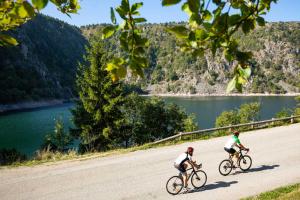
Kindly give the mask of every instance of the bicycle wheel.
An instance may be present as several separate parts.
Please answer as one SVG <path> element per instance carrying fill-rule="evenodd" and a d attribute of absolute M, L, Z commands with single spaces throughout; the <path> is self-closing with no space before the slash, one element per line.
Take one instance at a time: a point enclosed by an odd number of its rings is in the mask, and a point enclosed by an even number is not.
<path fill-rule="evenodd" d="M 193 174 L 191 178 L 191 182 L 194 187 L 194 188 L 198 189 L 202 187 L 206 184 L 207 178 L 207 176 L 205 172 L 201 170 L 198 170 L 194 173 Z"/>
<path fill-rule="evenodd" d="M 244 171 L 248 170 L 251 166 L 252 164 L 252 160 L 250 156 L 246 155 L 244 156 L 243 156 L 239 159 L 239 163 L 237 164 L 239 164 L 239 168 L 243 171 Z"/>
<path fill-rule="evenodd" d="M 219 171 L 221 175 L 226 176 L 232 171 L 232 161 L 228 159 L 226 159 L 222 161 L 219 166 Z"/>
<path fill-rule="evenodd" d="M 181 177 L 179 176 L 175 176 L 171 177 L 167 182 L 166 185 L 166 189 L 169 194 L 175 195 L 177 194 L 182 190 L 183 186 L 183 181 Z"/>

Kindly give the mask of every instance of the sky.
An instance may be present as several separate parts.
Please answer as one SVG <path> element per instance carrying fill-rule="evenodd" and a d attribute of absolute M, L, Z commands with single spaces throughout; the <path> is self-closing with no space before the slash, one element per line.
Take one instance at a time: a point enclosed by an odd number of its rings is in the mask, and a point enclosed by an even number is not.
<path fill-rule="evenodd" d="M 81 8 L 77 14 L 72 14 L 71 18 L 59 12 L 54 5 L 50 4 L 42 11 L 42 13 L 59 19 L 73 25 L 79 26 L 91 24 L 107 23 L 111 23 L 110 18 L 110 7 L 115 7 L 120 4 L 121 0 L 79 0 L 80 2 Z M 140 10 L 141 16 L 147 19 L 147 22 L 152 23 L 177 22 L 184 21 L 188 20 L 187 19 L 187 15 L 181 11 L 181 6 L 179 5 L 164 7 L 161 6 L 161 0 L 130 0 L 130 4 L 143 1 L 144 5 Z M 277 4 L 272 4 L 271 10 L 265 17 L 266 21 L 270 22 L 287 21 L 300 21 L 300 0 L 278 0 Z M 120 20 L 118 17 L 118 23 Z"/>

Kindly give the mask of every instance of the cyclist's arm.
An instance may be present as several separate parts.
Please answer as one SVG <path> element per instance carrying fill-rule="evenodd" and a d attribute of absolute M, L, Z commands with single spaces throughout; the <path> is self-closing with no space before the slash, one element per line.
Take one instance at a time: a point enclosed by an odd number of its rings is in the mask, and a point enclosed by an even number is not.
<path fill-rule="evenodd" d="M 236 146 L 244 150 L 248 150 L 246 151 L 250 150 L 244 146 L 240 143 L 241 144 L 236 144 Z"/>
<path fill-rule="evenodd" d="M 198 168 L 198 164 L 197 166 L 196 161 L 188 160 L 188 163 L 193 167 L 194 167 Z"/>

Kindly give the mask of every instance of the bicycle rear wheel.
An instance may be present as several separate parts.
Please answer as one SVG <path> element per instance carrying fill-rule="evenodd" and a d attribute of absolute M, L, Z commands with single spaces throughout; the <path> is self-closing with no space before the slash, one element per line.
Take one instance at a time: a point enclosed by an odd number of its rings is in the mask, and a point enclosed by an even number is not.
<path fill-rule="evenodd" d="M 169 194 L 175 195 L 177 194 L 182 190 L 183 186 L 183 181 L 181 177 L 179 176 L 175 176 L 171 177 L 167 182 L 166 185 L 166 189 Z"/>
<path fill-rule="evenodd" d="M 221 175 L 226 176 L 232 171 L 232 161 L 228 159 L 226 159 L 222 161 L 219 166 L 219 171 Z"/>
<path fill-rule="evenodd" d="M 251 166 L 252 164 L 252 160 L 250 156 L 246 155 L 244 156 L 243 156 L 239 159 L 239 163 L 238 163 L 241 170 L 244 171 L 248 170 Z"/>
<path fill-rule="evenodd" d="M 201 170 L 198 170 L 194 173 L 193 174 L 191 178 L 191 182 L 193 186 L 197 189 L 201 188 L 202 187 L 206 184 L 207 178 L 207 176 L 205 172 Z"/>

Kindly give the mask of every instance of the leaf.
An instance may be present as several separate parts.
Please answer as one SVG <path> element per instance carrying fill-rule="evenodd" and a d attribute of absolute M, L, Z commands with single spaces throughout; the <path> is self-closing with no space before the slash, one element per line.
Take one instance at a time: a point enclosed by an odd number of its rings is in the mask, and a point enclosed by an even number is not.
<path fill-rule="evenodd" d="M 137 23 L 142 23 L 148 21 L 144 18 L 134 18 L 134 22 Z"/>
<path fill-rule="evenodd" d="M 198 0 L 187 0 L 187 2 L 189 6 L 189 8 L 193 13 L 198 15 L 199 10 L 200 6 L 200 4 Z"/>
<path fill-rule="evenodd" d="M 18 43 L 16 39 L 8 35 L 2 34 L 0 34 L 0 46 L 5 46 L 9 45 L 14 46 L 18 45 Z"/>
<path fill-rule="evenodd" d="M 207 32 L 203 29 L 197 29 L 195 32 L 195 38 L 198 40 L 205 40 L 208 36 Z"/>
<path fill-rule="evenodd" d="M 140 3 L 134 3 L 131 7 L 131 11 L 130 9 L 131 13 L 133 13 L 141 7 L 143 6 L 143 2 L 138 2 Z"/>
<path fill-rule="evenodd" d="M 245 75 L 245 77 L 248 78 L 251 76 L 251 69 L 252 68 L 248 67 L 244 69 L 243 68 Z"/>
<path fill-rule="evenodd" d="M 184 3 L 182 6 L 181 10 L 182 8 L 182 12 L 183 11 L 187 13 L 189 17 L 194 13 L 190 10 L 188 3 Z"/>
<path fill-rule="evenodd" d="M 120 6 L 119 5 L 116 9 L 116 10 L 122 19 L 126 20 L 127 19 L 126 14 L 127 12 L 123 10 L 124 9 Z"/>
<path fill-rule="evenodd" d="M 177 36 L 175 37 L 182 38 L 188 38 L 189 30 L 183 26 L 175 26 L 171 28 L 167 28 L 167 31 L 175 34 Z"/>
<path fill-rule="evenodd" d="M 210 21 L 212 18 L 212 14 L 207 10 L 205 10 L 203 14 L 203 19 L 206 21 Z"/>
<path fill-rule="evenodd" d="M 104 28 L 102 34 L 102 39 L 106 39 L 110 37 L 115 33 L 116 29 L 116 27 L 112 26 L 108 26 Z"/>
<path fill-rule="evenodd" d="M 230 93 L 233 89 L 235 89 L 237 81 L 236 78 L 237 80 L 237 76 L 233 76 L 235 77 L 229 82 L 227 86 L 226 93 Z"/>
<path fill-rule="evenodd" d="M 238 83 L 243 85 L 248 81 L 246 79 L 240 76 L 239 76 L 237 80 Z"/>
<path fill-rule="evenodd" d="M 129 1 L 127 0 L 122 0 L 121 3 L 121 7 L 126 13 L 129 12 L 130 8 L 129 7 Z"/>
<path fill-rule="evenodd" d="M 111 6 L 111 20 L 113 24 L 116 24 L 116 19 L 114 11 L 114 10 Z"/>
<path fill-rule="evenodd" d="M 245 34 L 249 33 L 251 31 L 249 30 L 253 30 L 255 27 L 254 20 L 250 19 L 246 19 L 242 25 L 242 29 Z"/>
<path fill-rule="evenodd" d="M 32 0 L 32 3 L 35 7 L 36 8 L 39 10 L 43 9 L 44 8 L 45 8 L 48 3 L 48 0 Z"/>
<path fill-rule="evenodd" d="M 31 6 L 31 4 L 26 1 L 24 1 L 23 4 L 24 7 L 30 17 L 33 17 L 35 14 L 34 8 Z"/>
<path fill-rule="evenodd" d="M 264 26 L 265 25 L 265 21 L 263 17 L 257 17 L 256 20 L 259 26 Z"/>
<path fill-rule="evenodd" d="M 177 4 L 182 0 L 162 0 L 162 6 L 169 6 Z"/>
<path fill-rule="evenodd" d="M 229 17 L 229 21 L 228 21 L 230 26 L 236 25 L 240 20 L 241 18 L 242 17 L 238 14 L 233 14 L 235 15 L 230 15 Z"/>

